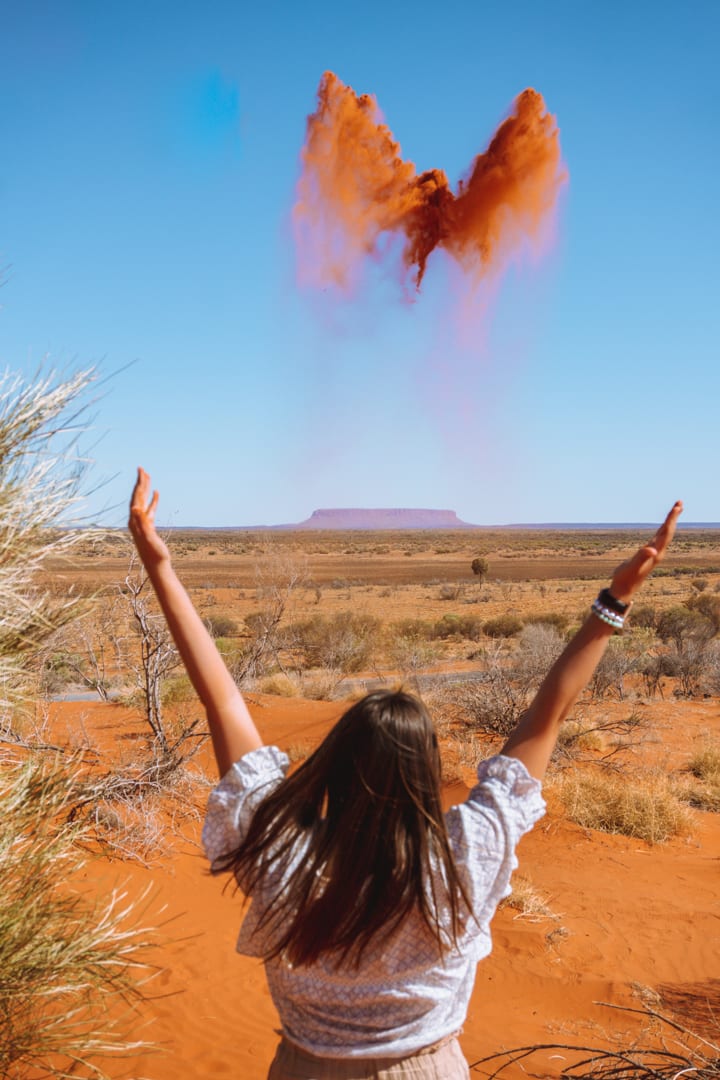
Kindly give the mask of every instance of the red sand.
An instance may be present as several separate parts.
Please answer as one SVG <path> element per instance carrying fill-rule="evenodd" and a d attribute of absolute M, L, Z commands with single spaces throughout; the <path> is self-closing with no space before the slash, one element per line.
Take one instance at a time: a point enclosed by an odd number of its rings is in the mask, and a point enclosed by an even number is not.
<path fill-rule="evenodd" d="M 461 1044 L 470 1062 L 506 1047 L 552 1042 L 606 1046 L 614 1034 L 637 1033 L 644 1019 L 603 1007 L 598 1002 L 641 1006 L 632 986 L 648 987 L 672 995 L 685 989 L 718 995 L 720 815 L 698 814 L 694 836 L 654 846 L 626 838 L 587 831 L 564 821 L 553 810 L 520 845 L 520 873 L 547 897 L 558 917 L 534 922 L 505 908 L 494 921 L 494 953 L 481 964 Z M 111 1071 L 121 1080 L 228 1077 L 257 1080 L 264 1078 L 277 1041 L 278 1018 L 270 1000 L 261 963 L 235 954 L 234 945 L 240 922 L 241 899 L 208 874 L 199 849 L 189 845 L 148 870 L 135 863 L 97 861 L 92 887 L 104 890 L 110 881 L 125 881 L 140 892 L 151 880 L 154 892 L 150 915 L 166 921 L 169 942 L 155 959 L 164 969 L 153 982 L 133 1035 L 152 1039 L 164 1049 L 162 1053 L 147 1054 Z M 263 698 L 250 703 L 263 737 L 282 746 L 317 740 L 342 710 L 339 704 Z M 675 745 L 677 761 L 698 733 L 718 726 L 718 702 L 653 704 L 654 730 Z M 113 706 L 58 705 L 59 726 L 72 730 L 81 711 L 88 729 L 111 741 L 138 724 L 127 711 Z M 532 1059 L 530 1073 L 559 1072 L 564 1060 L 548 1055 Z M 450 803 L 463 798 L 460 784 L 448 796 Z M 519 1076 L 517 1067 L 505 1075 Z"/>

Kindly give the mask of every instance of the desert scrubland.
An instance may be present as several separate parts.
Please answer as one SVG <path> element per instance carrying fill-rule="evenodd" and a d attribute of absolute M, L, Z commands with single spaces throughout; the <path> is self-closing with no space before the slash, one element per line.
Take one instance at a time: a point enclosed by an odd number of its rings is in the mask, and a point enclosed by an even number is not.
<path fill-rule="evenodd" d="M 553 1044 L 504 1074 L 557 1075 L 579 1058 L 568 1046 L 620 1049 L 655 1047 L 679 1056 L 654 1061 L 668 1078 L 684 1068 L 718 1069 L 720 997 L 720 532 L 681 530 L 667 560 L 645 587 L 624 634 L 614 640 L 597 675 L 565 727 L 546 786 L 548 815 L 522 843 L 512 896 L 495 917 L 493 955 L 480 966 L 462 1045 L 471 1064 L 508 1048 Z M 177 530 L 169 536 L 177 568 L 247 696 L 261 734 L 300 760 L 314 747 L 351 698 L 379 680 L 419 688 L 434 714 L 442 740 L 448 806 L 464 798 L 478 760 L 496 750 L 614 565 L 637 545 L 640 535 L 625 531 L 505 531 L 314 533 Z M 71 811 L 83 824 L 84 865 L 66 881 L 71 894 L 102 906 L 114 888 L 140 905 L 128 924 L 154 928 L 138 958 L 149 964 L 140 999 L 110 997 L 109 1011 L 134 1038 L 156 1044 L 119 1059 L 96 1058 L 118 1080 L 264 1076 L 276 1044 L 277 1021 L 259 963 L 234 953 L 242 899 L 207 874 L 199 846 L 202 809 L 214 776 L 201 710 L 174 656 L 123 534 L 83 541 L 69 556 L 45 562 L 39 580 L 55 597 L 84 597 L 76 616 L 47 640 L 35 662 L 36 696 L 3 733 L 3 763 L 72 759 L 84 786 Z M 45 1075 L 18 1062 L 6 1076 Z M 504 1059 L 475 1065 L 474 1073 L 489 1076 Z M 79 1064 L 70 1075 L 93 1075 Z"/>

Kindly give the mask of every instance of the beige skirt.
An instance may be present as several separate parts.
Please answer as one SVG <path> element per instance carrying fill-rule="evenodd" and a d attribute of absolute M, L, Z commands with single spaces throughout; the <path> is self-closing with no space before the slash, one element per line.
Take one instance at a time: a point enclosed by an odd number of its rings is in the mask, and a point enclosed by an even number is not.
<path fill-rule="evenodd" d="M 323 1058 L 310 1054 L 283 1038 L 278 1047 L 268 1075 L 268 1080 L 400 1080 L 407 1077 L 416 1080 L 469 1080 L 469 1069 L 457 1039 L 444 1040 L 437 1046 L 424 1049 L 410 1056 L 402 1058 Z"/>

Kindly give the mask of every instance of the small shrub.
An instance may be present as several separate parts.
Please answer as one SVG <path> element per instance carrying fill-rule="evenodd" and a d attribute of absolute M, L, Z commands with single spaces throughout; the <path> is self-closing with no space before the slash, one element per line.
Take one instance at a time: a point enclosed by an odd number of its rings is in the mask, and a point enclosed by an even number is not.
<path fill-rule="evenodd" d="M 516 917 L 523 917 L 532 922 L 538 922 L 544 919 L 554 919 L 558 917 L 550 908 L 546 897 L 539 893 L 528 879 L 515 873 L 511 881 L 512 893 L 501 901 L 499 907 L 502 908 L 507 907 L 517 912 Z"/>
<path fill-rule="evenodd" d="M 676 782 L 675 789 L 678 798 L 695 809 L 716 813 L 720 812 L 720 782 L 700 781 L 692 777 L 683 777 Z"/>
<path fill-rule="evenodd" d="M 634 605 L 631 610 L 629 616 L 629 624 L 634 628 L 640 628 L 656 630 L 658 621 L 658 613 L 656 608 L 651 604 L 647 604 Z"/>
<path fill-rule="evenodd" d="M 702 780 L 709 780 L 720 783 L 720 744 L 713 741 L 707 741 L 700 749 L 693 754 L 687 766 L 689 771 L 696 777 Z"/>
<path fill-rule="evenodd" d="M 701 613 L 682 605 L 677 605 L 665 611 L 659 616 L 656 629 L 659 637 L 665 642 L 672 642 L 680 648 L 684 639 L 690 638 L 707 640 L 714 635 L 713 623 Z"/>
<path fill-rule="evenodd" d="M 663 697 L 663 679 L 667 677 L 674 677 L 677 673 L 677 667 L 672 657 L 665 653 L 658 654 L 648 654 L 639 661 L 637 670 L 642 676 L 646 692 L 652 698 L 658 691 Z"/>
<path fill-rule="evenodd" d="M 679 798 L 695 808 L 709 812 L 720 812 L 720 744 L 712 740 L 707 740 L 691 757 L 687 765 L 687 774 L 677 779 L 675 789 Z"/>
<path fill-rule="evenodd" d="M 378 644 L 381 625 L 378 619 L 370 615 L 345 611 L 336 613 L 328 618 L 318 614 L 305 621 L 293 624 L 285 635 L 285 642 L 288 647 L 300 652 L 304 666 L 312 668 L 320 667 L 348 673 L 357 672 L 368 665 Z"/>
<path fill-rule="evenodd" d="M 213 615 L 205 618 L 204 620 L 209 632 L 213 638 L 219 638 L 232 637 L 237 635 L 239 631 L 238 625 L 232 618 L 221 615 Z"/>
<path fill-rule="evenodd" d="M 567 756 L 577 756 L 577 752 L 594 751 L 599 751 L 603 749 L 604 743 L 601 733 L 596 729 L 579 720 L 571 719 L 562 724 L 558 733 L 557 746 L 559 751 Z"/>
<path fill-rule="evenodd" d="M 161 697 L 163 706 L 167 706 L 187 703 L 196 700 L 196 695 L 191 682 L 188 676 L 184 674 L 168 677 L 163 683 L 161 691 Z"/>
<path fill-rule="evenodd" d="M 449 614 L 444 616 L 432 626 L 431 637 L 443 640 L 451 638 L 471 640 L 475 641 L 479 640 L 482 634 L 482 622 L 479 617 L 467 614 L 463 615 Z"/>
<path fill-rule="evenodd" d="M 568 770 L 553 777 L 548 786 L 558 795 L 569 818 L 580 826 L 605 832 L 621 834 L 653 843 L 662 842 L 676 835 L 687 835 L 691 830 L 691 817 L 666 776 L 655 774 L 632 778 L 625 775 Z"/>
<path fill-rule="evenodd" d="M 438 649 L 436 645 L 427 640 L 409 637 L 395 637 L 389 646 L 387 651 L 392 664 L 406 677 L 411 680 L 419 673 L 431 666 L 438 658 Z"/>
<path fill-rule="evenodd" d="M 278 672 L 267 676 L 259 681 L 256 688 L 260 692 L 265 694 L 288 698 L 297 696 L 299 691 L 297 684 L 287 675 L 281 672 Z"/>
<path fill-rule="evenodd" d="M 303 761 L 309 756 L 312 751 L 312 746 L 308 743 L 303 742 L 290 744 L 285 751 L 289 759 L 291 764 Z"/>
<path fill-rule="evenodd" d="M 526 695 L 536 689 L 564 648 L 564 640 L 553 626 L 541 624 L 529 624 L 523 628 L 519 636 L 518 647 L 513 655 L 510 667 L 510 676 L 523 688 Z"/>
<path fill-rule="evenodd" d="M 547 612 L 530 615 L 526 620 L 526 625 L 540 625 L 554 628 L 560 635 L 566 631 L 570 621 L 569 616 L 560 612 Z"/>
<path fill-rule="evenodd" d="M 506 638 L 513 637 L 519 634 L 523 626 L 522 620 L 515 616 L 509 614 L 505 614 L 489 620 L 484 624 L 483 633 L 487 636 L 493 638 Z"/>
<path fill-rule="evenodd" d="M 710 622 L 716 635 L 720 630 L 720 598 L 709 594 L 702 593 L 690 597 L 687 602 L 688 609 L 701 615 Z"/>
<path fill-rule="evenodd" d="M 410 641 L 419 641 L 428 640 L 432 635 L 433 624 L 421 619 L 413 618 L 407 618 L 390 623 L 389 634 L 391 638 L 401 638 Z"/>
<path fill-rule="evenodd" d="M 619 700 L 623 700 L 625 695 L 625 678 L 637 669 L 642 662 L 642 647 L 638 648 L 637 644 L 629 637 L 613 637 L 594 673 L 589 685 L 593 698 L 601 698 L 608 694 L 615 694 Z"/>
<path fill-rule="evenodd" d="M 678 683 L 677 692 L 686 697 L 698 696 L 707 690 L 712 692 L 716 677 L 718 657 L 717 643 L 703 638 L 688 637 L 670 647 L 667 658 Z"/>
<path fill-rule="evenodd" d="M 456 601 L 460 596 L 463 589 L 462 585 L 456 584 L 455 585 L 447 583 L 441 586 L 439 592 L 439 599 L 445 601 Z"/>
<path fill-rule="evenodd" d="M 455 731 L 449 738 L 447 744 L 447 750 L 458 766 L 464 769 L 476 770 L 478 765 L 487 755 L 487 749 L 473 733 L 467 729 L 461 732 Z"/>
<path fill-rule="evenodd" d="M 324 669 L 303 674 L 300 683 L 300 692 L 301 696 L 310 700 L 322 700 L 329 701 L 334 699 L 340 679 L 337 670 L 329 669 Z"/>

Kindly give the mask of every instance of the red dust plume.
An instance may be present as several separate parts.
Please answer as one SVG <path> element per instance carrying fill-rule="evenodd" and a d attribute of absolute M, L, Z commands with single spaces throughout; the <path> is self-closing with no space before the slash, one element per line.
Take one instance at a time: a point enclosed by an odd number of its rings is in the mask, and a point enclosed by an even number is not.
<path fill-rule="evenodd" d="M 431 169 L 418 175 L 412 162 L 401 159 L 399 146 L 383 119 L 373 96 L 359 95 L 328 71 L 320 81 L 317 110 L 309 117 L 294 217 L 299 253 L 301 282 L 346 287 L 351 268 L 364 257 L 375 253 L 382 234 L 404 237 L 402 259 L 405 269 L 414 271 L 416 286 L 420 287 L 431 252 L 439 246 L 454 257 L 465 270 L 477 276 L 502 266 L 526 239 L 537 238 L 552 211 L 567 174 L 562 162 L 557 124 L 538 92 L 527 88 L 516 98 L 511 115 L 500 124 L 486 151 L 478 155 L 454 194 L 442 169 Z"/>

